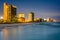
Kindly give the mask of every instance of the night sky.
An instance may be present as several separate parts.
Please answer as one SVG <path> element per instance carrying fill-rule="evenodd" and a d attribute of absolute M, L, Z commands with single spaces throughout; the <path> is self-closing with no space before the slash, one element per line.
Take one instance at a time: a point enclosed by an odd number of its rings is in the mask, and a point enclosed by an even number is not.
<path fill-rule="evenodd" d="M 0 0 L 0 16 L 3 16 L 3 3 L 5 2 L 9 4 L 15 5 L 17 8 L 17 14 L 23 12 L 24 12 L 24 13 L 27 19 L 28 15 L 29 12 L 34 12 L 35 18 L 46 18 L 50 17 L 56 19 L 56 20 L 60 20 L 60 0 Z"/>

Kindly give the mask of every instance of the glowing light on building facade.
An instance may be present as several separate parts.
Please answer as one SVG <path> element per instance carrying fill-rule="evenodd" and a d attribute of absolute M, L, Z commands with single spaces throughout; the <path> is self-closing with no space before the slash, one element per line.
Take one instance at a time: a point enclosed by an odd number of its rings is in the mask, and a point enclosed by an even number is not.
<path fill-rule="evenodd" d="M 53 22 L 53 19 L 51 18 L 47 18 L 47 22 Z"/>
<path fill-rule="evenodd" d="M 42 22 L 42 18 L 36 18 L 35 20 L 34 18 L 34 22 Z"/>
<path fill-rule="evenodd" d="M 20 13 L 19 15 L 18 13 L 18 22 L 25 22 L 25 17 L 24 13 Z"/>
<path fill-rule="evenodd" d="M 32 12 L 31 11 L 28 15 L 28 20 L 29 22 L 33 22 L 34 20 L 34 13 Z"/>
<path fill-rule="evenodd" d="M 4 22 L 11 22 L 14 17 L 16 16 L 16 6 L 10 5 L 6 3 L 4 3 Z"/>
<path fill-rule="evenodd" d="M 18 14 L 19 19 L 21 17 L 25 18 L 23 17 L 25 17 L 24 13 L 22 13 Z"/>

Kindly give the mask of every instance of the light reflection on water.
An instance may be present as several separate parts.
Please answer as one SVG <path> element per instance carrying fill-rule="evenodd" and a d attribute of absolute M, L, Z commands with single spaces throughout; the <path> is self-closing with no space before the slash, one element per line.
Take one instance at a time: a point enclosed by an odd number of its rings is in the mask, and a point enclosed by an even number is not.
<path fill-rule="evenodd" d="M 14 27 L 16 26 L 7 27 L 3 27 L 5 28 L 1 29 L 0 34 L 0 40 L 60 40 L 60 25 L 57 25 L 57 27 L 55 27 L 55 23 L 53 23 L 49 24 L 49 25 L 45 23 L 45 24 L 36 23 L 33 23 L 29 24 L 21 25 Z M 60 23 L 59 22 L 59 24 L 60 24 Z M 51 25 L 52 24 L 54 25 Z"/>

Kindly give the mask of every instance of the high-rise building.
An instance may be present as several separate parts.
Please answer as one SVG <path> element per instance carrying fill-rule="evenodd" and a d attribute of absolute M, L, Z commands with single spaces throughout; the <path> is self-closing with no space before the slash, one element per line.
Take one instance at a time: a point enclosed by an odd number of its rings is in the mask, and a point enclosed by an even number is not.
<path fill-rule="evenodd" d="M 12 22 L 12 20 L 16 15 L 16 6 L 10 5 L 6 3 L 4 3 L 4 22 Z"/>
<path fill-rule="evenodd" d="M 19 15 L 18 13 L 18 22 L 25 22 L 25 17 L 24 13 L 20 13 Z"/>
<path fill-rule="evenodd" d="M 32 12 L 31 11 L 28 15 L 28 22 L 33 22 L 34 20 L 34 13 Z"/>

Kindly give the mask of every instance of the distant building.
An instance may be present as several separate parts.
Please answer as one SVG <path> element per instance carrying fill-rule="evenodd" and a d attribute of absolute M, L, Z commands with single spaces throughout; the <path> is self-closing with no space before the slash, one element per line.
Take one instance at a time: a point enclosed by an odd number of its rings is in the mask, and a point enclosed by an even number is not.
<path fill-rule="evenodd" d="M 47 22 L 53 22 L 53 19 L 51 18 L 47 18 Z"/>
<path fill-rule="evenodd" d="M 10 5 L 6 3 L 4 3 L 4 22 L 12 22 L 12 20 L 16 15 L 16 6 Z"/>
<path fill-rule="evenodd" d="M 35 20 L 34 18 L 34 22 L 42 22 L 42 18 L 36 18 Z"/>
<path fill-rule="evenodd" d="M 60 22 L 58 20 L 54 19 L 53 18 L 53 22 Z"/>
<path fill-rule="evenodd" d="M 25 18 L 21 17 L 19 19 L 18 17 L 18 22 L 25 22 Z"/>
<path fill-rule="evenodd" d="M 18 13 L 18 22 L 25 22 L 25 17 L 24 13 L 20 13 L 19 15 Z"/>
<path fill-rule="evenodd" d="M 33 22 L 34 20 L 34 13 L 32 12 L 31 11 L 28 15 L 28 22 Z"/>
<path fill-rule="evenodd" d="M 0 23 L 3 23 L 3 19 L 0 19 Z"/>
<path fill-rule="evenodd" d="M 44 17 L 43 22 L 47 22 L 47 19 L 45 18 Z"/>
<path fill-rule="evenodd" d="M 22 13 L 18 14 L 19 19 L 21 17 L 25 18 L 23 17 L 25 17 L 24 13 Z"/>

